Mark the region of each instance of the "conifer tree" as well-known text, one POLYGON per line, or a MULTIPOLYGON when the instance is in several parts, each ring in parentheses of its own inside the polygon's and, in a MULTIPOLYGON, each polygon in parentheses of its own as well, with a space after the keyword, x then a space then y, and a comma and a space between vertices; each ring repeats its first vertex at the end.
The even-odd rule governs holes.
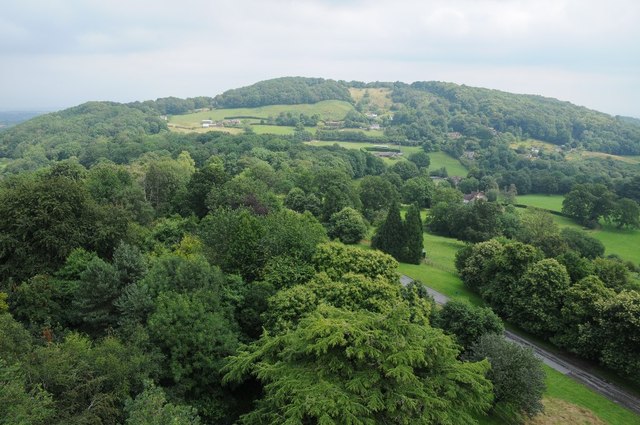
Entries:
POLYGON ((379 227, 376 233, 372 239, 372 247, 389 254, 398 260, 401 260, 405 237, 404 232, 404 226, 400 215, 400 211, 397 202, 393 202, 390 207, 386 219, 379 227))
POLYGON ((415 264, 419 264, 421 260, 423 251, 423 227, 420 215, 420 211, 416 204, 410 206, 405 218, 402 255, 400 261, 415 264))

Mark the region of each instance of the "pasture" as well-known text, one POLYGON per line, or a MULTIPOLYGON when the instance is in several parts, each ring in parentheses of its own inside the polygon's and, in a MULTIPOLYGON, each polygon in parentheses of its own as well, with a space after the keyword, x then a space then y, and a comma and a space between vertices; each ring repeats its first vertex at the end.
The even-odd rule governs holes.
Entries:
MULTIPOLYGON (((199 111, 194 113, 169 116, 168 123, 177 126, 191 128, 201 128, 201 121, 209 119, 215 121, 220 121, 226 119, 245 119, 250 123, 260 122, 260 119, 266 119, 270 117, 276 117, 281 113, 305 114, 310 116, 315 114, 319 115, 322 120, 342 120, 347 113, 353 109, 353 105, 347 102, 334 100, 329 100, 311 104, 285 105, 273 105, 251 108, 215 109, 199 111)), ((212 128, 203 130, 211 130, 212 128)))
MULTIPOLYGON (((582 229, 591 236, 601 241, 605 247, 605 255, 614 254, 626 261, 631 261, 636 265, 640 264, 640 230, 636 229, 619 229, 615 226, 601 221, 599 229, 586 229, 568 217, 553 215, 554 221, 561 227, 570 227, 582 229)), ((525 195, 516 197, 516 203, 554 211, 561 211, 563 195, 525 195)))
POLYGON ((429 152, 428 154, 431 160, 429 168, 431 170, 435 170, 444 167, 446 168, 449 176, 455 176, 466 177, 468 173, 467 168, 462 165, 459 160, 453 157, 445 152, 440 151, 436 152, 429 152))
POLYGON ((354 101, 357 102, 361 101, 365 95, 368 95, 370 104, 374 105, 380 108, 385 111, 389 109, 392 103, 390 96, 391 92, 391 89, 385 88, 349 88, 349 91, 354 101))

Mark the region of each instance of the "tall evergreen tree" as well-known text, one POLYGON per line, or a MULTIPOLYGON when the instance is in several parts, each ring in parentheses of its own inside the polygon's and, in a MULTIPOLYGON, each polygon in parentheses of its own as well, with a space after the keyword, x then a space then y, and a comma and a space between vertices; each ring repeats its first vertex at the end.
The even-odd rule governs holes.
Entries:
POLYGON ((401 261, 415 264, 419 264, 422 257, 423 249, 423 227, 419 209, 417 205, 412 204, 409 209, 405 218, 404 229, 403 247, 401 261))
POLYGON ((372 247, 389 254, 398 260, 401 260, 405 237, 404 232, 404 227, 400 213, 399 207, 397 202, 393 202, 390 207, 386 219, 379 227, 376 233, 372 239, 372 247))

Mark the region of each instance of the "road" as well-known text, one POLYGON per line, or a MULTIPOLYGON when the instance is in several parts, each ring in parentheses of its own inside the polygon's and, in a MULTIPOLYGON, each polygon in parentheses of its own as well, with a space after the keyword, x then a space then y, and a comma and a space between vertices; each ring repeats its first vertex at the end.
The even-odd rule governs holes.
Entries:
MULTIPOLYGON (((518 344, 532 349, 535 355, 551 368, 585 385, 598 393, 640 415, 640 399, 615 385, 604 380, 594 375, 564 358, 550 352, 539 346, 535 343, 512 332, 507 330, 504 334, 506 339, 518 344)), ((431 288, 427 287, 427 291, 433 298, 436 303, 442 305, 449 301, 449 298, 443 294, 431 288)), ((400 280, 404 287, 414 280, 405 275, 401 275, 400 280)))

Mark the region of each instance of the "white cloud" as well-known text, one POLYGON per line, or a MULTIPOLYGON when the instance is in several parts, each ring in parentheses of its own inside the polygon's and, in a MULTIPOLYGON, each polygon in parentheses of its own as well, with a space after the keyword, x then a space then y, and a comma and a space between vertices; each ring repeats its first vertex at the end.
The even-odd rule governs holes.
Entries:
POLYGON ((364 80, 410 81, 435 79, 553 96, 610 112, 640 116, 640 107, 635 100, 640 96, 640 3, 635 0, 588 1, 568 0, 411 0, 391 2, 378 0, 359 1, 283 0, 184 0, 180 1, 152 0, 25 0, 5 5, 0 23, 0 87, 2 108, 50 105, 69 105, 92 99, 132 100, 168 96, 214 95, 226 89, 285 74, 364 80))

